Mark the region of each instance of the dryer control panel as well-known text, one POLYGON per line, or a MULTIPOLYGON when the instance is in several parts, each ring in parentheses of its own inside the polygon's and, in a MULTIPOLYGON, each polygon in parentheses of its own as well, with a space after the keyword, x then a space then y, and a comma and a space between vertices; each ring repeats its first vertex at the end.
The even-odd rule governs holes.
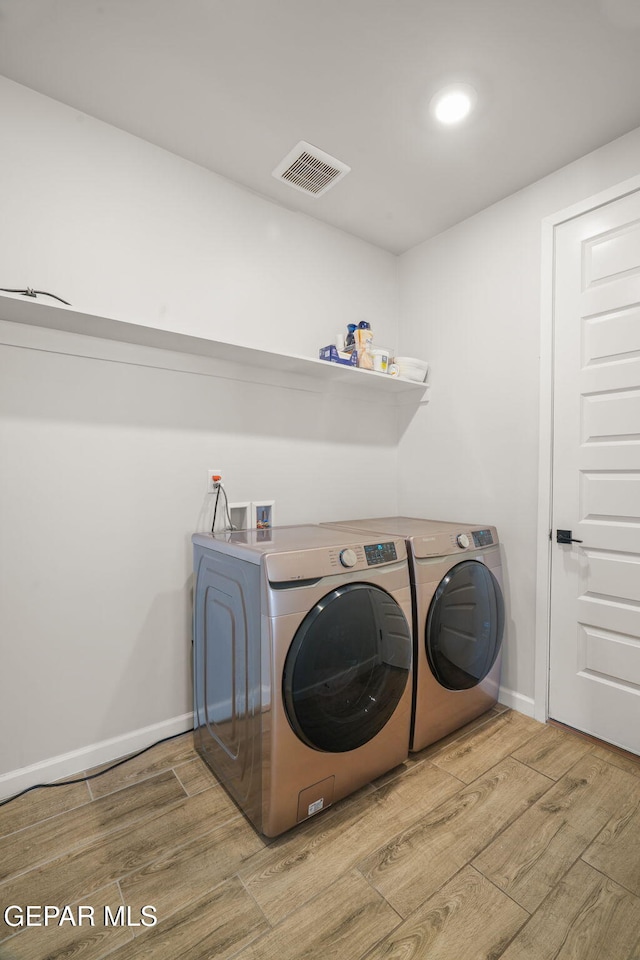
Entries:
POLYGON ((496 541, 491 528, 476 529, 466 528, 456 534, 452 534, 450 538, 451 545, 464 550, 481 548, 493 545, 496 541))

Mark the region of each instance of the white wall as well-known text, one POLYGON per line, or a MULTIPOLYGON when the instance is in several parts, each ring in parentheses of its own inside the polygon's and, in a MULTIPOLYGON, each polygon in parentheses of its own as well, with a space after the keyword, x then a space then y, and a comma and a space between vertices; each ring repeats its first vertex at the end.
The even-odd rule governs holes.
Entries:
MULTIPOLYGON (((232 500, 275 499, 279 524, 396 511, 397 420, 393 407, 315 391, 296 381, 276 386, 212 375, 219 367, 197 366, 162 351, 120 345, 0 322, 0 645, 0 794, 110 758, 183 726, 190 711, 191 532, 206 524, 206 470, 221 467, 232 500)), ((0 155, 0 287, 29 286, 59 294, 83 311, 310 356, 349 321, 367 316, 380 340, 392 346, 397 336, 397 260, 393 256, 306 217, 289 212, 183 160, 8 81, 0 80, 3 145, 0 155)))
POLYGON ((3 122, 0 167, 2 287, 28 286, 55 293, 86 312, 232 342, 312 356, 354 317, 369 320, 379 341, 390 347, 396 342, 397 306, 396 257, 303 215, 292 213, 190 162, 19 85, 0 77, 0 116, 3 122))
POLYGON ((531 713, 534 684, 536 550, 548 548, 537 540, 540 344, 541 227, 543 218, 636 175, 640 167, 640 130, 636 130, 406 253, 400 260, 401 320, 401 349, 404 354, 423 357, 431 362, 432 401, 411 420, 400 444, 399 507, 404 513, 496 524, 503 542, 508 612, 503 699, 531 713))
POLYGON ((52 290, 83 311, 310 356, 350 319, 370 318, 379 342, 396 345, 401 288, 402 352, 431 360, 432 401, 418 410, 376 404, 319 393, 293 382, 275 386, 198 372, 167 353, 91 341, 53 331, 23 330, 0 322, 0 656, 0 794, 125 752, 183 724, 190 708, 190 531, 206 522, 205 477, 208 466, 222 467, 232 499, 276 498, 279 523, 401 512, 497 524, 504 542, 509 628, 504 680, 516 705, 528 710, 533 693, 539 353, 540 228, 542 217, 636 174, 640 163, 640 130, 630 134, 404 255, 397 258, 307 218, 289 212, 185 161, 1 78, 0 285, 52 290), (22 776, 11 773, 40 763, 22 776))

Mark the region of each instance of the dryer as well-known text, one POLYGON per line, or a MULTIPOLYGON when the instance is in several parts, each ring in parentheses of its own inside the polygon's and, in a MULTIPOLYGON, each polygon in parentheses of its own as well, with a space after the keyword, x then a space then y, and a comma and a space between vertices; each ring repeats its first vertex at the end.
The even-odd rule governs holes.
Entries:
POLYGON ((359 533, 368 530, 380 536, 403 536, 407 542, 413 595, 414 680, 411 751, 418 751, 474 719, 496 703, 499 692, 504 616, 501 552, 496 528, 405 517, 386 517, 326 524, 334 529, 348 529, 359 533))
POLYGON ((405 760, 408 756, 412 694, 411 592, 405 540, 398 536, 380 537, 314 526, 298 526, 193 536, 195 575, 194 620, 194 733, 197 750, 256 828, 267 836, 275 836, 324 809, 405 760))

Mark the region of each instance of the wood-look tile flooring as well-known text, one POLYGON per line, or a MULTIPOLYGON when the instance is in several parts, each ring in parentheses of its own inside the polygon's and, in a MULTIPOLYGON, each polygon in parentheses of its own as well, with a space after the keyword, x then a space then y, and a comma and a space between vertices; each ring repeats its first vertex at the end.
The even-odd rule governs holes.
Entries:
POLYGON ((227 960, 361 960, 412 960, 640 960, 640 762, 566 731, 499 707, 323 813, 274 841, 258 836, 194 752, 190 734, 160 746, 89 783, 33 792, 0 809, 0 916, 7 905, 93 905, 95 925, 15 928, 0 925, 0 956, 5 960, 100 960, 227 960), (104 906, 116 911, 122 904, 131 907, 131 921, 139 921, 142 906, 154 905, 160 922, 155 926, 103 926, 104 906))

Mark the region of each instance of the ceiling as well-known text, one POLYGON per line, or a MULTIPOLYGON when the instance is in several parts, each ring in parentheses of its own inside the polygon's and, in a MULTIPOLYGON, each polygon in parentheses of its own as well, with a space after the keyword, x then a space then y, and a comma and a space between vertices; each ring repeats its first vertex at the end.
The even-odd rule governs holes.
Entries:
POLYGON ((397 254, 640 125, 640 0, 321 0, 81 0, 0 0, 0 74, 195 162, 293 210, 299 210, 397 254), (270 172, 301 138, 351 166, 351 172, 320 198, 309 197, 273 179, 270 172), (457 127, 436 127, 427 106, 435 91, 456 80, 475 87, 479 102, 470 120, 457 127))

